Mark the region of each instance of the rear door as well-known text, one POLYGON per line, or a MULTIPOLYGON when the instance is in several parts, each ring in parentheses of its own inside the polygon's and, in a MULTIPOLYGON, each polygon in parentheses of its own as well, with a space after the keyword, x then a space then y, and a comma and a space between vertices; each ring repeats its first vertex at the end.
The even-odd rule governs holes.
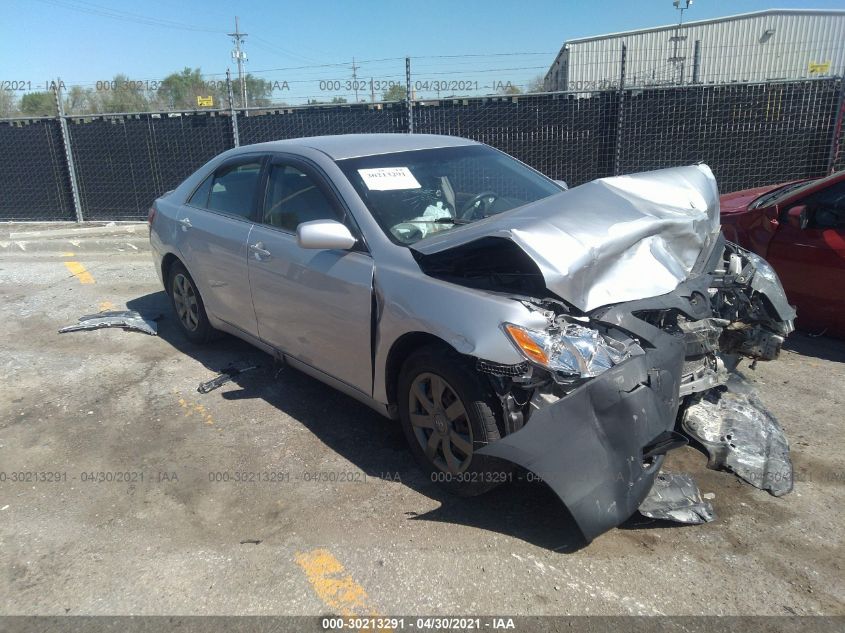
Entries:
POLYGON ((262 170, 267 155, 251 154, 236 157, 223 163, 196 189, 182 209, 179 220, 181 240, 179 247, 187 267, 199 289, 207 310, 213 316, 257 337, 257 323, 251 301, 247 256, 247 242, 254 225, 252 219, 256 207, 262 170))
POLYGON ((255 226, 249 238, 249 273, 260 338, 271 345, 368 395, 372 394, 371 316, 373 260, 364 247, 349 250, 324 250, 304 249, 297 246, 296 227, 302 222, 320 219, 331 219, 345 222, 356 236, 358 231, 327 179, 312 165, 292 156, 280 156, 273 159, 269 167, 263 203, 255 226))
POLYGON ((781 213, 781 221, 769 246, 767 259, 778 272, 790 301, 798 307, 797 323, 803 328, 828 329, 830 333, 845 335, 845 179, 794 203, 790 206, 807 205, 809 220, 807 228, 801 229, 783 221, 790 208, 784 208, 781 213))

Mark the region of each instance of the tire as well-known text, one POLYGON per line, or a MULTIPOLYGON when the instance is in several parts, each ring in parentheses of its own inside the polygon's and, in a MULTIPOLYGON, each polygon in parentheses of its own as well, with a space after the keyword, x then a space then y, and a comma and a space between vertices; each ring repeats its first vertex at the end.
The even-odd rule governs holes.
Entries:
POLYGON ((513 465, 495 458, 476 454, 477 450, 502 437, 501 404, 489 385, 484 382, 467 359, 445 345, 432 345, 417 350, 405 361, 398 378, 398 401, 400 420, 411 451, 429 477, 454 494, 461 496, 474 496, 486 492, 511 479, 513 465))
POLYGON ((208 342, 215 332, 209 322, 202 299, 194 281, 181 263, 177 262, 170 267, 168 274, 167 289, 180 329, 187 339, 196 344, 202 344, 208 342))

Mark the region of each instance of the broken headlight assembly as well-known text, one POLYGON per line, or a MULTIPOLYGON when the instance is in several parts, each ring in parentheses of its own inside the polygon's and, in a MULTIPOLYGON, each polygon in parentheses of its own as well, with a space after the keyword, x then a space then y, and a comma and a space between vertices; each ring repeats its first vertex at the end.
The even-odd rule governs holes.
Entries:
POLYGON ((550 371, 554 375, 569 378, 575 377, 590 378, 600 374, 630 357, 644 353, 638 343, 632 339, 618 340, 590 327, 568 321, 561 321, 544 331, 530 329, 510 323, 505 323, 501 326, 508 337, 522 355, 528 360, 550 371))

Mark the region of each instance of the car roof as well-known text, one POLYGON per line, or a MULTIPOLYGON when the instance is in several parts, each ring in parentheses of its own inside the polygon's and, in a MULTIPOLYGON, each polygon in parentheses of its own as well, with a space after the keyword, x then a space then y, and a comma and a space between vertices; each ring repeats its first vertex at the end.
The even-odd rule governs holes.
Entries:
POLYGON ((471 145, 479 144, 471 140, 453 136, 424 134, 386 133, 377 134, 351 134, 307 137, 267 142, 241 147, 243 151, 253 151, 257 149, 273 151, 290 151, 296 148, 311 148, 322 152, 335 160, 374 155, 417 150, 471 145))

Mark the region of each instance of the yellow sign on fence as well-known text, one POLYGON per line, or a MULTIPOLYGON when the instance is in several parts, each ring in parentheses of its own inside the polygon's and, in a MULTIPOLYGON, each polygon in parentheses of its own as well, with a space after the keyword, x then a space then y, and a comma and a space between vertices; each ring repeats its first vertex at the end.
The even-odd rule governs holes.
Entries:
POLYGON ((829 74, 831 67, 831 61, 829 60, 824 62, 817 62, 811 61, 808 65, 808 70, 809 74, 829 74))
POLYGON ((201 96, 197 96, 197 105, 200 107, 213 107, 213 96, 209 96, 205 97, 201 96))

